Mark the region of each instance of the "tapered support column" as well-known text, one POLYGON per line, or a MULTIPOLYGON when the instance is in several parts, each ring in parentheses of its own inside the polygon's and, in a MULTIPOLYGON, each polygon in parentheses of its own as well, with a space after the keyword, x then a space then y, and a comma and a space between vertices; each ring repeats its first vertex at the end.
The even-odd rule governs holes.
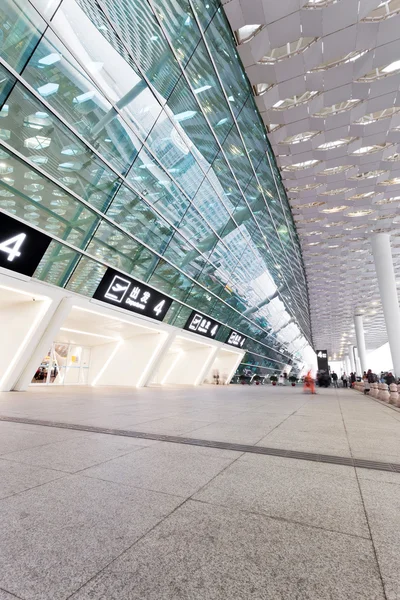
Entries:
POLYGON ((353 374, 356 370, 354 356, 354 350, 353 346, 350 346, 349 351, 349 359, 351 372, 353 372, 353 374))
POLYGON ((400 314, 395 276, 390 241, 390 235, 385 233, 380 233, 375 235, 371 238, 372 248, 379 289, 385 321, 388 340, 392 357, 394 372, 398 378, 400 375, 400 314))
POLYGON ((348 355, 346 355, 345 358, 345 371, 347 375, 349 375, 351 371, 351 367, 350 360, 348 355))
POLYGON ((363 318, 361 314, 356 314, 354 318, 358 354, 360 362, 361 370, 361 376, 365 370, 367 372, 367 355, 366 350, 364 330, 363 323, 363 318))

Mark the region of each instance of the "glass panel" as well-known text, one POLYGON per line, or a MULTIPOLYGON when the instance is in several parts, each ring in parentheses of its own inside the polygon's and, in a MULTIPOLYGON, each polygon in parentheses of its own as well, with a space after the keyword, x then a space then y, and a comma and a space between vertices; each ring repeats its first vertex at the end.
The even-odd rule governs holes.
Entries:
POLYGON ((63 287, 68 279, 79 259, 81 255, 69 248, 60 244, 53 240, 50 244, 45 254, 39 264, 33 276, 36 279, 58 286, 63 287))
POLYGON ((186 65, 187 61, 200 39, 200 32, 198 28, 188 0, 154 0, 153 3, 156 13, 166 31, 168 37, 178 59, 182 66, 186 65))
POLYGON ((82 256, 78 264, 69 280, 67 285, 65 287, 69 290, 76 293, 83 294, 81 295, 92 297, 107 269, 108 268, 87 257, 82 256))
POLYGON ((52 33, 48 33, 38 46, 22 74, 29 84, 87 141, 108 161, 119 171, 123 173, 128 169, 141 145, 134 133, 119 116, 95 85, 82 71, 77 63, 57 38, 52 33))
POLYGON ((131 233, 139 239, 145 242, 157 252, 162 253, 168 242, 173 232, 172 228, 149 206, 138 196, 132 191, 125 186, 122 186, 112 203, 106 214, 127 231, 131 233))
POLYGON ((191 149, 197 160, 203 167, 206 171, 214 159, 219 149, 215 139, 205 119, 185 78, 182 76, 169 98, 167 105, 172 112, 172 118, 184 131, 195 147, 191 149))
POLYGON ((223 144, 227 135, 233 124, 233 120, 231 115, 220 84, 215 72, 210 67, 210 58, 203 42, 200 42, 186 67, 186 71, 192 88, 195 95, 212 126, 220 143, 223 144))
MULTIPOLYGON (((74 68, 82 72, 85 68, 84 77, 92 79, 105 96, 118 107, 124 117, 137 135, 144 138, 150 131, 161 111, 161 106, 153 93, 132 63, 125 55, 121 55, 107 40, 107 35, 112 35, 112 30, 108 25, 102 24, 97 28, 75 1, 71 0, 64 0, 52 23, 59 36, 74 52, 75 57, 81 66, 75 63, 74 68), (107 27, 107 34, 103 28, 107 27)), ((96 9, 100 19, 102 13, 96 9)), ((55 44, 55 37, 50 39, 55 44)))
POLYGON ((174 298, 182 300, 187 295, 187 291, 192 287, 192 281, 187 277, 178 271, 171 265, 162 260, 161 259, 148 282, 151 285, 160 291, 173 296, 174 298))
POLYGON ((92 21, 106 38, 113 43, 119 53, 125 56, 126 52, 124 45, 130 50, 130 56, 137 62, 157 91, 165 98, 169 96, 180 75, 180 70, 174 59, 171 51, 157 23, 148 3, 141 0, 127 0, 123 3, 118 3, 111 0, 104 0, 103 4, 114 27, 110 27, 110 23, 104 22, 95 0, 78 0, 78 3, 92 21), (113 35, 108 32, 114 28, 113 35))
POLYGON ((20 71, 31 54, 46 27, 45 23, 33 7, 27 2, 23 0, 2 0, 0 7, 0 55, 9 65, 17 71, 20 71))
POLYGON ((231 108, 236 116, 240 111, 249 94, 249 86, 247 78, 236 50, 235 42, 232 36, 230 26, 226 19, 222 10, 220 9, 215 14, 213 19, 205 32, 205 36, 208 47, 217 69, 220 78, 222 82, 231 108))
POLYGON ((187 209, 189 201, 162 168, 159 162, 155 160, 151 154, 144 148, 139 154, 134 163, 127 176, 127 181, 140 193, 145 197, 148 202, 154 206, 160 211, 175 225, 179 223, 187 209))
POLYGON ((50 348, 46 355, 43 358, 40 364, 36 370, 31 382, 31 384, 46 384, 48 380, 49 372, 52 367, 52 348, 50 348))
POLYGON ((175 128, 165 112, 163 110, 159 118, 147 140, 147 144, 163 166, 174 179, 179 182, 180 187, 184 189, 186 194, 190 197, 194 196, 204 178, 204 174, 197 163, 190 149, 193 146, 183 129, 179 124, 175 128))
POLYGON ((109 264, 119 270, 124 271, 141 280, 146 281, 150 275, 158 259, 156 255, 126 234, 118 230, 109 223, 102 221, 99 227, 95 233, 87 248, 87 252, 96 258, 109 264))
MULTIPOLYGON (((62 189, 10 153, 1 150, 0 177, 0 207, 34 225, 48 233, 56 236, 78 247, 84 247, 94 230, 99 220, 98 216, 62 189)), ((43 141, 34 136, 32 143, 38 148, 42 145, 43 141)))
POLYGON ((14 133, 7 142, 21 153, 41 166, 46 172, 65 185, 82 198, 100 210, 104 211, 120 182, 116 175, 109 169, 77 138, 33 96, 20 84, 16 84, 7 101, 11 107, 1 124, 14 133))
POLYGON ((186 239, 176 232, 168 245, 168 246, 164 253, 164 257, 182 270, 191 277, 196 279, 205 264, 205 259, 199 253, 186 239))
POLYGON ((188 240, 197 247, 196 248, 206 256, 210 254, 218 239, 212 230, 200 216, 196 210, 192 207, 190 207, 187 212, 179 227, 179 229, 188 240))

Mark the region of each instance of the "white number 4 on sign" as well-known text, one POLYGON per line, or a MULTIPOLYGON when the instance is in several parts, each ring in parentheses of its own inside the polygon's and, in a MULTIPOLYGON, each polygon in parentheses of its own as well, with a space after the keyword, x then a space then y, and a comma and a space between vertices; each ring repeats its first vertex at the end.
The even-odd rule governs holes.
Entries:
POLYGON ((158 315, 162 312, 165 302, 165 300, 163 300, 157 304, 154 308, 153 310, 156 315, 158 315))
POLYGON ((20 250, 22 245, 26 238, 26 234, 21 233, 1 243, 0 244, 0 251, 8 254, 7 261, 13 261, 17 257, 21 256, 20 250))

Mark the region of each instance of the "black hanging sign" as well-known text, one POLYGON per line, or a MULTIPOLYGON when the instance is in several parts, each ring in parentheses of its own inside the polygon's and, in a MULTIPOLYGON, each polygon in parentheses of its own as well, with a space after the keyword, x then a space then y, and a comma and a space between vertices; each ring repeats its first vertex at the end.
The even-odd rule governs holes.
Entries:
POLYGON ((135 313, 137 313, 162 321, 172 302, 172 299, 142 283, 125 275, 122 275, 113 269, 108 268, 94 294, 93 298, 125 309, 135 313))
POLYGON ((318 370, 322 370, 327 372, 329 371, 328 366, 328 355, 327 350, 316 350, 317 359, 318 363, 318 370))
POLYGON ((217 333, 221 325, 216 321, 209 317, 195 311, 192 312, 184 327, 185 330, 194 332, 208 338, 215 339, 217 333))
POLYGON ((28 276, 32 276, 49 246, 51 238, 26 224, 13 218, 5 213, 0 212, 0 267, 28 276))
POLYGON ((247 339, 247 337, 233 330, 231 330, 229 335, 225 343, 232 346, 236 347, 241 348, 243 347, 247 339))

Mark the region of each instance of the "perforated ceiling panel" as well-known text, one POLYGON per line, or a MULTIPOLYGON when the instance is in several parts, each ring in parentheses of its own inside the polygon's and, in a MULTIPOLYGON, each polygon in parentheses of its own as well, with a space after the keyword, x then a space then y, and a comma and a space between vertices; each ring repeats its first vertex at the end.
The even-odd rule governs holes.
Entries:
POLYGON ((387 341, 369 238, 373 232, 389 231, 393 234, 392 247, 400 286, 400 18, 400 0, 223 0, 224 8, 236 37, 238 50, 252 84, 257 103, 269 133, 299 232, 308 277, 314 342, 317 347, 328 347, 331 355, 340 358, 350 343, 355 343, 353 317, 355 310, 364 310, 367 349, 372 350, 387 341))

